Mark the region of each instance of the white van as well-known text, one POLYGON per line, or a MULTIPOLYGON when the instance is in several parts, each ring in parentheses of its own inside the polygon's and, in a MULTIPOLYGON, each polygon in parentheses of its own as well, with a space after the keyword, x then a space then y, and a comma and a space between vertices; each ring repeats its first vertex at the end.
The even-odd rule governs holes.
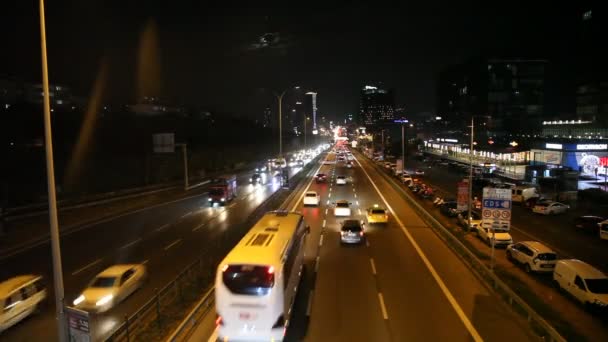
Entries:
POLYGON ((20 275, 12 278, 0 283, 0 333, 17 323, 31 314, 37 309, 46 298, 47 292, 41 276, 31 275, 20 275))
POLYGON ((567 260, 559 260, 556 264, 553 275, 553 279, 559 287, 573 296, 583 304, 593 306, 604 308, 608 305, 608 277, 592 266, 582 261, 575 259, 569 259, 567 260))
POLYGON ((535 187, 525 186, 516 186, 512 188, 512 202, 517 203, 524 203, 532 198, 540 198, 540 195, 535 187))

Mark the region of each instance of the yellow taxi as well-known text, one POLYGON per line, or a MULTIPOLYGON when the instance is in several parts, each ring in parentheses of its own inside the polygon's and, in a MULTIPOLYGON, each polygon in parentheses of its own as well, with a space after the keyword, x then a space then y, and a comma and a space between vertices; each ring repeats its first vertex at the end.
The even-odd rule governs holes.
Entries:
POLYGON ((366 216, 368 224, 386 224, 388 221, 388 216, 389 218, 388 212, 386 209, 381 207, 376 204, 374 206, 367 209, 366 212, 366 216))

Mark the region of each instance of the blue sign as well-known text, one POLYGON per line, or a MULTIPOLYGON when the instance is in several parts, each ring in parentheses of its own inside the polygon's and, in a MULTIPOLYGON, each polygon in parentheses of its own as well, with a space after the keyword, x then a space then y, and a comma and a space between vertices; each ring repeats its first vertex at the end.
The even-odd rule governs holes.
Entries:
POLYGON ((506 209, 510 209, 511 207, 511 201, 507 200, 493 199, 484 199, 483 202, 483 207, 485 208, 506 209))

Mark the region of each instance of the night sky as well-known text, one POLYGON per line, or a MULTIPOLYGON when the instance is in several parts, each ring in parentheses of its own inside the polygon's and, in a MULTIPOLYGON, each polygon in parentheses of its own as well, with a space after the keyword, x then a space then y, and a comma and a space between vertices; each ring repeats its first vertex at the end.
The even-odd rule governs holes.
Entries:
MULTIPOLYGON (((318 91, 321 114, 336 118, 357 110, 360 86, 372 82, 395 88, 397 105, 403 106, 411 113, 434 110, 435 101, 435 79, 439 70, 446 66, 480 54, 528 58, 545 58, 560 63, 567 61, 579 8, 551 4, 544 8, 532 8, 524 3, 508 2, 481 8, 477 5, 454 1, 433 5, 426 0, 424 7, 405 5, 400 7, 350 3, 346 1, 318 3, 306 2, 280 7, 213 7, 202 1, 146 1, 56 0, 47 2, 47 31, 51 82, 71 86, 78 95, 87 96, 104 63, 108 71, 102 98, 109 103, 133 103, 137 95, 137 59, 139 42, 143 28, 156 26, 158 53, 154 59, 160 64, 158 86, 162 98, 171 103, 195 104, 218 110, 250 116, 259 114, 259 108, 273 99, 259 88, 281 89, 297 85, 318 91), (267 48, 255 44, 265 32, 279 32, 279 38, 267 48)), ((37 82, 40 78, 38 1, 21 0, 3 6, 0 16, 3 49, 0 55, 0 74, 37 82)))

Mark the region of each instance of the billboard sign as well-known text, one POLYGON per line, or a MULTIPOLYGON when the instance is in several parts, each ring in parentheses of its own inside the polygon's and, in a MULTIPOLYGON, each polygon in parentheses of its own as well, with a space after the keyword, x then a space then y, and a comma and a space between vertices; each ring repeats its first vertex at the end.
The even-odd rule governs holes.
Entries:
POLYGON ((464 179, 464 180, 458 183, 457 186, 457 210, 462 211, 468 210, 469 188, 469 186, 468 179, 464 179))
POLYGON ((153 153, 174 153, 175 148, 175 144, 174 133, 161 133, 157 134, 153 134, 153 153))
POLYGON ((66 307, 65 310, 67 316, 68 324, 69 341, 80 342, 88 342, 92 341, 91 336, 90 325, 90 321, 88 312, 70 307, 66 307))
POLYGON ((501 189, 486 187, 483 190, 483 199, 482 203, 483 207, 482 212, 482 226, 485 228, 506 230, 510 230, 511 219, 512 197, 511 189, 501 189))

